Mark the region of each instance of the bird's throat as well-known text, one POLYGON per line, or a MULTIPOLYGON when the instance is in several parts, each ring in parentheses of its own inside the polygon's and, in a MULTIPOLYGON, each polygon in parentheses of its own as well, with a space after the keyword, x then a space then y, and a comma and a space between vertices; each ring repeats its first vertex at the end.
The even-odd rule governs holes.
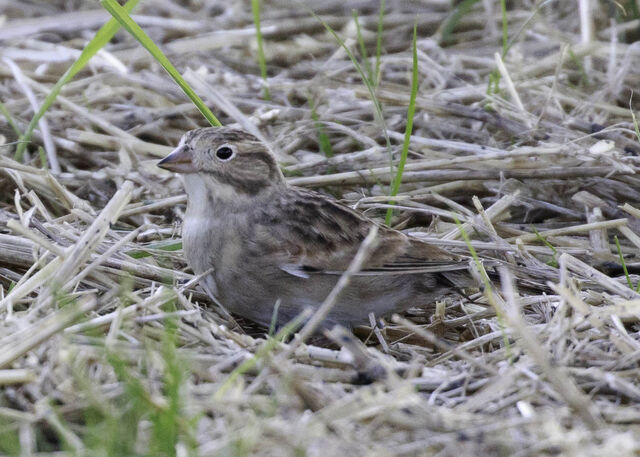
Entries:
POLYGON ((200 174, 188 174, 183 176, 188 199, 187 216, 191 215, 201 217, 204 215, 211 217, 215 217, 225 213, 232 213, 244 211, 246 208, 255 204, 256 198, 237 191, 235 187, 230 184, 218 182, 208 176, 204 176, 200 174))

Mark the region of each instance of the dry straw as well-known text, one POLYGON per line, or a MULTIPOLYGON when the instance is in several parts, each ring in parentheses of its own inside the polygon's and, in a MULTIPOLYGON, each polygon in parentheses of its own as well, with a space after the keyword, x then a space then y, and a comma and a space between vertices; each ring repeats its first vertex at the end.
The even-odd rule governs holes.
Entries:
MULTIPOLYGON (((492 296, 477 287, 454 291, 436 304, 419 303, 406 314, 384 322, 372 315, 369 326, 329 334, 334 346, 305 330, 301 338, 268 339, 249 322, 235 321, 208 298, 186 266, 180 248, 180 226, 186 200, 180 180, 154 166, 188 130, 208 123, 140 46, 124 31, 67 84, 35 131, 22 162, 14 160, 16 132, 0 123, 5 141, 0 154, 0 454, 47 456, 96 455, 637 455, 640 451, 639 318, 640 181, 638 177, 637 97, 630 97, 640 77, 633 2, 617 2, 627 15, 604 2, 566 2, 508 1, 505 19, 508 42, 500 55, 502 2, 459 2, 459 11, 442 1, 389 2, 381 15, 376 2, 309 2, 324 24, 295 2, 265 1, 259 7, 266 73, 256 63, 254 18, 244 2, 143 2, 133 16, 226 125, 236 123, 262 135, 281 160, 290 183, 330 192, 379 220, 393 206, 392 226, 464 256, 472 245, 490 273, 492 296), (413 62, 410 35, 417 22, 415 117, 399 195, 388 197, 404 136, 413 62), (361 73, 325 26, 334 30, 372 80, 371 91, 363 86, 361 73), (393 163, 375 109, 382 107, 393 163), (320 140, 331 142, 332 158, 321 153, 320 140), (262 96, 267 83, 271 100, 262 96)), ((79 1, 71 13, 64 1, 35 6, 23 1, 7 7, 0 31, 0 99, 13 124, 24 132, 36 108, 79 53, 78 49, 110 16, 94 2, 79 1)))

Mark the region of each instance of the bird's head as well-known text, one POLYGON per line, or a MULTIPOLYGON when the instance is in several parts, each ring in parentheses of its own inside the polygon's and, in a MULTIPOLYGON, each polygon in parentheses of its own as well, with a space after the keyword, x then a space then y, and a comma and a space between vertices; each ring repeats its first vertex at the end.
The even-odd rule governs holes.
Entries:
POLYGON ((190 175, 195 175, 209 187, 223 186, 240 194, 255 195, 274 186, 284 185, 284 179, 273 156, 256 137, 239 129, 224 127, 209 127, 189 131, 182 138, 176 149, 158 163, 159 167, 172 171, 185 174, 185 183, 189 180, 190 175))

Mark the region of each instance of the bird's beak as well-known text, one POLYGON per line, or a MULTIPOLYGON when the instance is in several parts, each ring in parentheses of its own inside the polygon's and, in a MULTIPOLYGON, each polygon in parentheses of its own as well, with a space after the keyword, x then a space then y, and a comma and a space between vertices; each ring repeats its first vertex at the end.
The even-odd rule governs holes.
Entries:
POLYGON ((193 153, 192 149, 184 145, 179 146, 157 164, 160 168, 179 173, 195 173, 197 170, 193 162, 193 153))

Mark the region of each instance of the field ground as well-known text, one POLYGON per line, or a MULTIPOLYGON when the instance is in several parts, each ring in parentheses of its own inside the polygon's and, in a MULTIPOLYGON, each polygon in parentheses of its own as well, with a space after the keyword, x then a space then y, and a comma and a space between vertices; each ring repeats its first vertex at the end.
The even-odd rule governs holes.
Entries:
POLYGON ((390 202, 396 202, 392 226, 467 256, 466 233, 480 258, 513 266, 500 285, 449 295, 436 304, 420 304, 374 331, 363 326, 342 348, 294 339, 278 342, 246 322, 237 329, 199 289, 181 254, 180 227, 186 200, 180 179, 154 165, 176 145, 184 131, 209 124, 162 67, 123 29, 59 94, 19 161, 15 141, 53 86, 109 17, 97 1, 0 0, 0 100, 14 127, 0 123, 6 141, 0 155, 0 453, 19 456, 246 455, 283 456, 539 455, 628 456, 640 454, 640 276, 640 147, 638 130, 640 63, 638 3, 629 2, 507 0, 504 15, 499 1, 388 1, 382 18, 378 1, 332 0, 305 3, 274 0, 261 2, 261 23, 270 99, 265 101, 250 1, 142 1, 132 17, 160 47, 224 125, 236 124, 261 134, 277 154, 290 183, 328 192, 383 222, 390 202), (413 26, 416 22, 418 76, 413 131, 399 196, 388 197, 401 155, 411 95, 413 26), (382 56, 376 57, 380 18, 382 56), (343 48, 324 24, 345 41, 343 48))

